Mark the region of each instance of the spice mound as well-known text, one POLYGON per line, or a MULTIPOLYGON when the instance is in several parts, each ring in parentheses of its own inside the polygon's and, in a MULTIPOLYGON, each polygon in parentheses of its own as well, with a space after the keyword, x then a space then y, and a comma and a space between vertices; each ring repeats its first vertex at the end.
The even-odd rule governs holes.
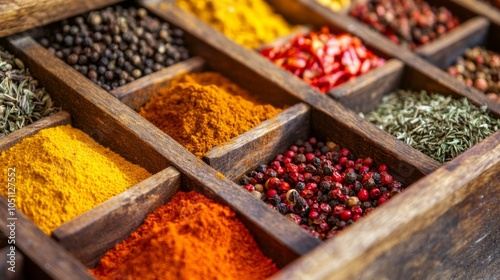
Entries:
POLYGON ((428 94, 424 91, 419 92, 399 90, 383 97, 378 107, 366 115, 367 119, 389 133, 439 162, 443 163, 449 161, 495 132, 500 128, 500 120, 493 118, 485 106, 479 108, 472 104, 465 98, 458 100, 435 93, 428 94))
POLYGON ((188 51, 184 46, 183 31, 173 27, 148 14, 147 9, 131 7, 126 4, 123 6, 117 5, 62 21, 48 28, 47 37, 40 38, 38 41, 51 52, 104 89, 108 91, 174 64, 189 57, 188 51))
POLYGON ((464 57, 459 57, 456 62, 456 64, 448 68, 448 72, 457 79, 465 82, 468 86, 472 86, 485 93, 490 98, 500 103, 500 54, 481 47, 474 47, 474 48, 466 50, 464 57))
MULTIPOLYGON (((15 167, 16 185, 16 206, 47 234, 62 224, 91 209, 145 179, 151 175, 144 169, 127 161, 107 148, 100 145, 83 132, 67 125, 42 130, 33 136, 23 140, 0 155, 0 161, 4 167, 0 182, 3 186, 7 186, 7 167, 15 167)), ((3 197, 10 197, 6 187, 0 190, 3 197)))
POLYGON ((327 92, 333 88, 342 84, 347 81, 365 73, 384 64, 385 60, 376 56, 364 46, 359 38, 346 34, 332 35, 327 27, 323 27, 320 32, 312 32, 306 35, 301 34, 296 36, 290 41, 282 45, 267 48, 262 50, 261 54, 282 68, 301 78, 306 82, 323 93, 327 92))
POLYGON ((280 36, 286 35, 291 32, 291 27, 282 16, 274 12, 272 7, 264 0, 228 0, 224 1, 216 0, 176 0, 176 4, 180 7, 192 13, 216 29, 245 47, 250 48, 255 48, 265 43, 268 43, 280 36))
POLYGON ((20 59, 16 57, 0 46, 0 137, 4 136, 55 112, 60 110, 54 106, 50 96, 44 88, 40 87, 37 80, 32 77, 29 70, 20 59))
POLYGON ((421 0, 383 0, 381 1, 366 1, 355 6, 350 10, 350 15, 362 21, 386 36, 395 43, 413 50, 420 46, 438 38, 453 29, 459 25, 459 21, 445 6, 437 7, 431 6, 428 2, 421 0))
POLYGON ((218 73, 207 72, 186 75, 172 82, 170 87, 161 89, 145 106, 140 109, 140 115, 145 118, 173 138, 191 152, 200 158, 213 147, 226 142, 235 137, 251 129, 260 123, 278 114, 281 110, 269 105, 263 105, 253 99, 248 92, 218 73))
POLYGON ((268 164, 261 165, 241 178, 239 182, 244 188, 295 223, 307 230, 315 237, 323 240, 331 238, 348 226, 373 211, 375 207, 384 203, 393 196, 401 192, 403 188, 401 183, 393 178, 389 173, 387 165, 382 164, 377 167, 371 157, 358 158, 348 149, 341 149, 333 142, 322 142, 313 137, 306 141, 299 140, 283 154, 278 154, 274 160, 268 164))
POLYGON ((156 210, 146 218, 143 224, 126 239, 122 243, 118 244, 103 257, 97 267, 90 272, 99 279, 184 279, 188 280, 205 279, 264 279, 278 271, 277 267, 261 252, 252 236, 229 207, 220 205, 198 193, 192 192, 180 192, 174 196, 170 202, 156 210))

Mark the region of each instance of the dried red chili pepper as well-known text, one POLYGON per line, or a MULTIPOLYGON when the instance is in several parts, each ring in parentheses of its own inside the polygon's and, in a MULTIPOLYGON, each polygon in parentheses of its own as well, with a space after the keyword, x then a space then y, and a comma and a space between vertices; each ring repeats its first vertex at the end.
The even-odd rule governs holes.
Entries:
POLYGON ((342 34, 336 35, 331 33, 327 27, 323 27, 320 31, 310 33, 306 35, 301 34, 296 36, 291 40, 283 45, 271 47, 262 50, 260 53, 269 59, 279 66, 301 78, 312 86, 324 93, 345 82, 368 71, 384 64, 385 60, 376 56, 364 46, 359 38, 346 34, 342 34))

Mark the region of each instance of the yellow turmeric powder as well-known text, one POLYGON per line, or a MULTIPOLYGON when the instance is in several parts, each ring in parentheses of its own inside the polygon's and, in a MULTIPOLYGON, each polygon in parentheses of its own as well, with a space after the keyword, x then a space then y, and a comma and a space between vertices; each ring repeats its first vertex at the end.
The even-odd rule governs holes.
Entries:
POLYGON ((280 36, 286 35, 290 33, 292 28, 281 15, 274 12, 272 7, 264 0, 176 0, 176 4, 180 7, 192 13, 230 38, 248 48, 255 48, 263 44, 268 43, 280 36))
MULTIPOLYGON (((7 186, 7 168, 15 168, 16 187, 15 198, 17 208, 28 217, 47 234, 62 224, 89 210, 152 175, 143 168, 127 161, 107 148, 100 145, 82 131, 67 125, 42 130, 33 136, 25 139, 9 149, 1 153, 0 157, 3 167, 3 173, 0 179, 1 186, 7 186)), ((1 195, 8 197, 8 191, 6 187, 0 189, 1 195)))
POLYGON ((218 73, 208 72, 190 74, 173 81, 169 87, 161 89, 145 106, 140 109, 140 115, 142 116, 173 138, 191 152, 200 158, 213 147, 223 143, 253 128, 261 122, 278 114, 282 110, 269 105, 264 105, 254 100, 248 92, 218 73))

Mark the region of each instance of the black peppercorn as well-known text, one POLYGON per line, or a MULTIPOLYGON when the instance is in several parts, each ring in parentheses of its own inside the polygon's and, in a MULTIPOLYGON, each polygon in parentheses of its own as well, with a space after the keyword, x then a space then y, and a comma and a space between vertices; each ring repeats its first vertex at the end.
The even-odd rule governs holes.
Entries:
POLYGON ((296 190, 300 192, 305 189, 305 185, 306 186, 304 182, 298 182, 295 187, 296 190))

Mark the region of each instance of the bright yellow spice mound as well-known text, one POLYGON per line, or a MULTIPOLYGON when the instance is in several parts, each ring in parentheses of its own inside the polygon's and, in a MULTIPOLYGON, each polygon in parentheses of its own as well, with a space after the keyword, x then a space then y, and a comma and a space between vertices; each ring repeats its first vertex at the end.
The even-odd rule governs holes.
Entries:
MULTIPOLYGON (((129 162, 107 148, 100 145, 82 131, 67 125, 42 130, 35 135, 25 139, 0 155, 3 173, 0 179, 1 186, 7 186, 7 173, 8 167, 16 167, 16 191, 15 196, 17 208, 27 216, 47 234, 62 224, 89 210, 150 176, 145 169, 129 162)), ((7 187, 0 188, 2 196, 8 197, 7 187)))
POLYGON ((269 105, 263 105, 252 99, 249 93, 218 73, 207 72, 187 75, 171 83, 170 87, 161 89, 145 106, 140 109, 140 114, 174 139, 195 155, 200 158, 213 147, 221 144, 251 129, 260 123, 278 114, 281 110, 269 105))
POLYGON ((263 0, 176 0, 177 5, 195 15, 232 39, 248 48, 255 48, 265 43, 268 43, 278 37, 289 34, 292 28, 285 20, 282 16, 274 12, 272 7, 263 0))

